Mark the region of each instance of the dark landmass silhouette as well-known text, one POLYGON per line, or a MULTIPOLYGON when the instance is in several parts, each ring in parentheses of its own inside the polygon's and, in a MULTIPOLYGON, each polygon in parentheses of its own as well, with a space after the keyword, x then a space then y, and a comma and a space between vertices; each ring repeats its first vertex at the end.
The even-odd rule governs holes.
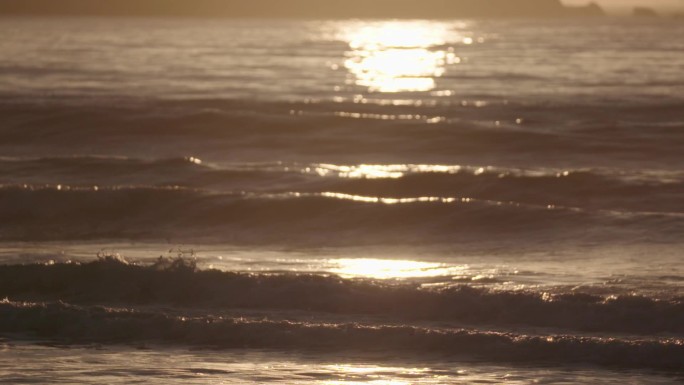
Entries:
POLYGON ((0 0, 0 15, 30 15, 57 16, 61 15, 120 16, 156 16, 201 17, 269 18, 440 18, 548 18, 604 16, 604 11, 595 3, 585 6, 574 7, 564 6, 559 0, 350 0, 153 0, 0 0))
POLYGON ((659 17, 658 13, 654 10, 650 8, 644 7, 635 7, 633 10, 633 16, 636 17, 659 17))

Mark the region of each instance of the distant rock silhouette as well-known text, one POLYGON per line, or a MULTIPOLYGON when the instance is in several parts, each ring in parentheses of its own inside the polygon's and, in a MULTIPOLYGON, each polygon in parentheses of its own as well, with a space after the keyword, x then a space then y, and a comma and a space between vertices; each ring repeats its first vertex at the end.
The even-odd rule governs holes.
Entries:
POLYGON ((566 8, 565 12, 570 16, 584 17, 588 17, 605 16, 605 11, 596 3, 592 2, 585 6, 567 7, 566 8))
POLYGON ((564 6, 560 0, 365 0, 108 0, 104 1, 90 0, 0 0, 0 15, 86 15, 109 16, 166 16, 199 17, 330 18, 486 18, 584 17, 605 15, 603 11, 595 2, 587 6, 575 7, 564 6))
POLYGON ((653 9, 645 7, 635 7, 633 10, 633 16, 636 17, 658 17, 659 15, 653 9))

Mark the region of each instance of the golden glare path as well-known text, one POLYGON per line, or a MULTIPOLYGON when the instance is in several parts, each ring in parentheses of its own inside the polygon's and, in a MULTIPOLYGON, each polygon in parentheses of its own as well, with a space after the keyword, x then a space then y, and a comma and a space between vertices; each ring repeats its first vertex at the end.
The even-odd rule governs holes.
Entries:
POLYGON ((354 27, 343 32, 341 38, 349 44, 350 50, 343 65, 356 77, 350 83, 365 87, 371 92, 416 92, 433 90, 436 86, 436 79, 444 74, 447 65, 460 62, 460 58, 453 53, 453 49, 445 49, 450 33, 448 25, 425 21, 405 22, 394 21, 354 27))
POLYGON ((351 278, 362 277, 380 279, 423 278, 456 275, 462 274, 467 268, 467 266, 447 266, 446 264, 404 260, 366 259, 337 259, 332 262, 338 266, 330 271, 344 278, 351 278))

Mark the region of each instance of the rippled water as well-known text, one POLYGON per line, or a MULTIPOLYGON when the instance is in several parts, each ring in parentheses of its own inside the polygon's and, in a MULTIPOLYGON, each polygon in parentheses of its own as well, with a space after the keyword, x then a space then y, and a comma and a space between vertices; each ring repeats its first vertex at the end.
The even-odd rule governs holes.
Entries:
POLYGON ((289 355, 266 351, 234 352, 195 351, 164 349, 157 351, 133 350, 116 348, 94 349, 76 348, 55 352, 55 348, 18 346, 5 348, 0 354, 1 378, 6 381, 50 383, 56 379, 66 382, 85 384, 129 384, 134 378, 143 383, 161 382, 171 384, 234 384, 257 383, 333 385, 349 384, 405 385, 410 384, 496 384, 500 383, 527 384, 532 377, 537 383, 581 383, 598 382, 608 384, 640 383, 665 384, 677 381, 678 377, 662 377, 636 372, 619 373, 615 371, 598 372, 581 368, 568 368, 560 370, 546 367, 522 367, 516 368, 494 365, 482 365, 466 362, 423 362, 418 366, 410 362, 397 362, 392 365, 367 364, 362 357, 341 357, 341 361, 329 361, 316 356, 299 354, 289 355), (24 361, 23 373, 12 373, 14 360, 19 357, 24 361), (52 368, 50 375, 44 374, 44 360, 51 360, 52 368))
POLYGON ((684 314, 681 255, 684 226, 684 80, 684 28, 682 23, 644 20, 538 21, 256 21, 176 19, 0 18, 0 224, 0 284, 1 382, 398 384, 485 383, 670 383, 681 379, 684 314))

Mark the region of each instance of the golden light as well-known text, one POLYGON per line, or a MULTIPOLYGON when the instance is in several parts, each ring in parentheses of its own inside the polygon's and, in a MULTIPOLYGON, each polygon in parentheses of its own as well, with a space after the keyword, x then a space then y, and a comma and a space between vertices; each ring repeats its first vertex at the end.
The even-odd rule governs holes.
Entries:
POLYGON ((466 266, 448 266, 444 264, 427 262, 404 260, 364 259, 338 259, 329 261, 336 266, 330 271, 344 278, 349 278, 362 277, 380 279, 423 278, 455 275, 466 269, 466 266))
POLYGON ((370 381, 326 381, 322 382, 322 385, 410 385, 411 383, 401 380, 372 380, 370 381))
POLYGON ((347 200, 358 202, 371 203, 377 203, 389 205, 416 203, 424 203, 429 202, 433 203, 437 202, 442 203, 453 203, 459 200, 457 198, 449 197, 433 197, 427 196, 421 197, 399 198, 394 198, 356 195, 332 192, 323 192, 318 194, 318 196, 334 199, 347 200))
POLYGON ((399 367, 365 366, 357 365, 338 364, 324 367, 333 372, 342 374, 344 380, 323 381, 320 385, 408 385, 412 383, 404 379, 388 378, 388 376, 404 377, 409 376, 413 378, 423 376, 429 373, 429 369, 423 368, 399 367))
POLYGON ((454 174, 462 171, 463 167, 456 165, 407 164, 394 164, 382 165, 370 164, 348 165, 322 164, 318 164, 314 167, 305 169, 305 172, 314 172, 321 176, 333 175, 340 178, 361 179, 397 179, 402 177, 409 173, 445 173, 454 174))
POLYGON ((370 92, 386 92, 429 91, 436 87, 435 79, 445 74, 446 65, 456 63, 460 60, 454 53, 444 49, 449 32, 446 25, 424 22, 382 22, 371 25, 350 28, 341 36, 350 46, 344 65, 355 77, 354 84, 367 87, 370 92))

